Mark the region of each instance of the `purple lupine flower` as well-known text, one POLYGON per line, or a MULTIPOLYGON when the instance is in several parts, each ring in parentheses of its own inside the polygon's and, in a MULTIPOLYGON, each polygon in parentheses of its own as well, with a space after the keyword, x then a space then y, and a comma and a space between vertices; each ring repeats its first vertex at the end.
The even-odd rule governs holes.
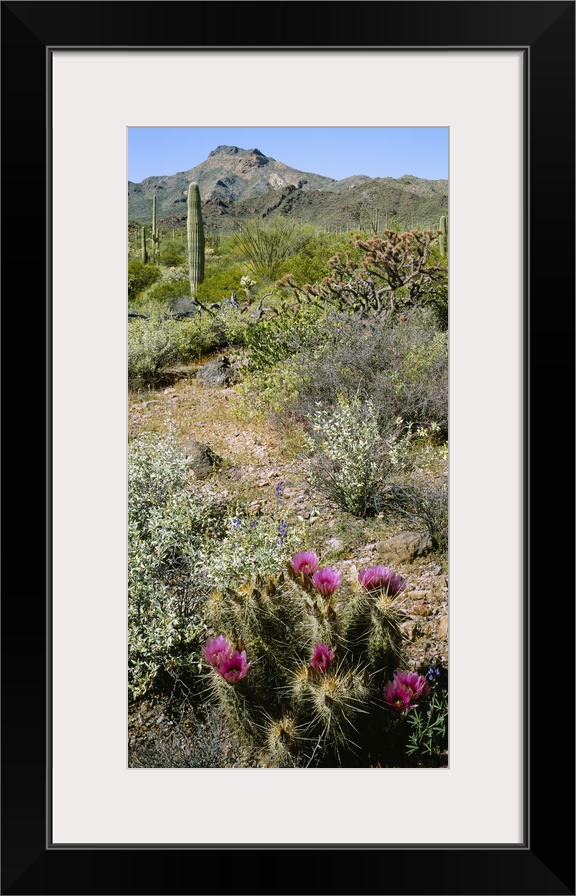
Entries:
POLYGON ((406 582, 401 576, 394 572, 389 568, 381 565, 359 570, 358 581, 363 588, 368 591, 385 591, 389 597, 394 597, 406 588, 406 582))
POLYGON ((413 704, 413 694, 412 690, 404 685, 395 678, 391 681, 388 681, 384 688, 383 695, 385 701, 394 711, 401 712, 410 708, 413 704))
POLYGON ((216 668, 220 666, 222 659, 229 656, 231 651, 231 644, 224 635, 220 635, 215 638, 207 641, 205 646, 202 650, 202 654, 208 663, 216 668))
POLYGON ((283 519, 277 527, 277 531, 279 540, 283 541, 287 538, 288 530, 288 526, 286 521, 283 519))
POLYGON ((222 677, 229 683, 234 684, 241 680, 246 674, 252 662, 246 662, 246 651, 239 652, 236 650, 230 655, 222 658, 217 670, 222 677))
POLYGON ((316 669, 323 672, 327 670, 331 664, 334 656, 335 650, 329 648, 325 643, 317 643, 315 646, 314 654, 311 661, 311 666, 316 669))
POLYGON ((303 573, 311 576, 316 570, 318 563, 318 558, 314 552, 310 551, 303 551, 295 554, 292 559, 291 566, 295 573, 299 575, 303 573))
POLYGON ((283 495, 284 486, 282 481, 279 481, 276 486, 275 489, 275 495, 278 500, 282 500, 281 499, 283 495))
POLYGON ((317 569, 312 578, 313 585, 322 596, 329 596, 336 590, 340 583, 341 573, 328 566, 317 569))

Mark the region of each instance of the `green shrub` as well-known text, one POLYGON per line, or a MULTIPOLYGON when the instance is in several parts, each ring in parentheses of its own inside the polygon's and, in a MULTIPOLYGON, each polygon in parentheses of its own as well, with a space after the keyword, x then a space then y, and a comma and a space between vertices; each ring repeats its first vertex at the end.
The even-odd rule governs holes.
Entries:
POLYGON ((132 696, 140 696, 151 688, 164 673, 175 674, 190 668, 192 655, 205 630, 202 614, 203 603, 210 591, 204 560, 206 539, 221 537, 225 530, 225 505, 210 485, 199 483, 190 478, 185 458, 178 452, 173 432, 166 437, 143 436, 128 443, 128 619, 129 689, 132 696))
POLYGON ((161 271, 159 267, 150 263, 144 263, 140 260, 134 260, 128 262, 128 299, 131 300, 144 291, 161 277, 161 271))
POLYGON ((410 466, 410 449, 409 440, 400 425, 385 436, 381 433, 373 404, 369 401, 349 400, 341 398, 336 408, 327 410, 319 406, 310 417, 310 429, 306 437, 307 450, 310 461, 308 474, 310 482, 343 510, 357 517, 364 518, 379 512, 381 503, 380 497, 390 480, 404 472, 410 466))
POLYGON ((383 498, 381 508, 406 521, 413 528, 419 529, 428 534, 436 551, 441 554, 446 554, 448 550, 448 482, 425 482, 411 481, 403 484, 395 484, 383 498))
POLYGON ((177 362, 179 355, 179 325, 177 321, 154 318, 147 320, 137 318, 129 321, 128 328, 128 383, 130 387, 135 389, 152 384, 159 373, 167 367, 177 362))

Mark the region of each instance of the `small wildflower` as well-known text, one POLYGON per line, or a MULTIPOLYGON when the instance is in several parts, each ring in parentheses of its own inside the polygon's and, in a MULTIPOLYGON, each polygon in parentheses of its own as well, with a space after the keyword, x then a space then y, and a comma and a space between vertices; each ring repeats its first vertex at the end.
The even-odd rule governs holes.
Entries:
POLYGON ((234 530, 237 530, 242 524, 242 520, 238 518, 233 518, 231 522, 232 522, 232 526, 234 530))
POLYGON ((312 578, 313 585, 322 596, 329 596, 336 590, 340 583, 341 573, 328 566, 317 569, 312 578))
POLYGON ((275 491, 275 495, 278 500, 281 500, 282 496, 283 496, 284 486, 282 481, 279 481, 276 486, 275 491))
POLYGON ((427 677, 429 681, 433 681, 435 677, 439 677, 441 673, 439 668, 435 667, 430 667, 427 673, 427 677))
POLYGON ((311 661, 311 666, 316 669, 323 672, 327 670, 331 664, 334 656, 335 650, 330 648, 325 644, 319 643, 315 645, 314 654, 311 661))
POLYGON ((287 538, 288 528, 286 521, 283 519, 277 527, 278 537, 280 541, 284 541, 287 538))
POLYGON ((251 521, 249 528, 252 529, 256 528, 258 526, 258 522, 257 521, 253 521, 252 523, 251 521))

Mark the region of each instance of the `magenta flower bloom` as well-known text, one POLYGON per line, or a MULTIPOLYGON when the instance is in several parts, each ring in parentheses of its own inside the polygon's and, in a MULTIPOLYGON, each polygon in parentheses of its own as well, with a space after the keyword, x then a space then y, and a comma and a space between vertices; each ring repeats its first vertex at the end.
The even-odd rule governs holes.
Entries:
POLYGON ((252 662, 246 662, 246 651, 239 652, 235 651, 230 655, 222 658, 217 670, 222 677, 229 683, 233 684, 241 680, 246 674, 252 662))
POLYGON ((218 668, 223 658, 228 657, 231 652, 231 644, 224 635, 220 635, 213 639, 209 639, 206 643, 205 647, 202 649, 202 653, 207 662, 216 668, 218 668))
POLYGON ((410 708, 413 704, 413 694, 412 690, 401 683, 401 682, 394 678, 385 685, 383 695, 385 701, 394 711, 401 712, 410 708))
POLYGON ((385 591, 389 596, 393 597, 400 593, 405 588, 406 584, 402 577, 395 573, 389 568, 382 565, 363 569, 358 572, 358 581, 363 588, 368 591, 385 591))
POLYGON ((328 647, 328 645, 321 643, 315 644, 315 649, 311 664, 312 667, 323 672, 327 670, 331 664, 334 656, 335 650, 328 647))
POLYGON ((313 585, 322 596, 329 596, 336 590, 340 583, 341 573, 328 566, 317 569, 312 578, 313 585))
POLYGON ((426 696, 429 691, 429 685, 426 677, 415 672, 405 671, 397 671, 394 676, 395 680, 412 691, 415 699, 421 697, 426 696))
POLYGON ((302 551, 294 555, 292 559, 292 567, 297 574, 299 575, 303 573, 310 576, 315 572, 318 564, 318 558, 314 552, 310 551, 302 551))

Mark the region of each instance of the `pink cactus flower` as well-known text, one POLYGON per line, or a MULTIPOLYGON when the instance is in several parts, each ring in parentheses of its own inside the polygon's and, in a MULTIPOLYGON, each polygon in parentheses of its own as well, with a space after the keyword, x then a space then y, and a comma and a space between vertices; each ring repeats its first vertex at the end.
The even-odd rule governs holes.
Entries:
POLYGON ((321 643, 315 645, 314 655, 311 661, 311 666, 316 669, 323 672, 329 668, 332 662, 334 656, 335 650, 328 647, 328 645, 321 643))
POLYGON ((397 671, 394 676, 395 680, 412 691, 415 699, 426 696, 429 691, 429 684, 426 677, 415 672, 405 671, 397 671))
POLYGON ((341 573, 328 566, 317 569, 312 578, 313 585, 322 596, 329 596, 336 590, 340 583, 341 573))
POLYGON ((314 573, 317 568, 318 562, 318 558, 314 552, 310 551, 302 551, 294 555, 292 559, 292 567, 297 574, 299 575, 303 573, 310 576, 314 573))
POLYGON ((220 635, 215 638, 207 641, 205 646, 202 650, 202 653, 207 662, 216 668, 218 668, 223 658, 228 657, 231 652, 231 644, 224 635, 220 635))
POLYGON ((368 591, 385 591, 389 597, 394 597, 406 588, 406 583, 403 578, 389 568, 382 565, 363 569, 358 572, 358 581, 363 588, 368 591))
POLYGON ((396 679, 394 679, 386 684, 384 688, 383 694, 385 702, 396 712, 401 712, 409 709, 413 704, 413 699, 414 695, 412 690, 404 685, 396 679))
POLYGON ((230 684, 234 684, 241 680, 247 674, 252 662, 246 662, 246 651, 239 652, 235 650, 231 655, 223 657, 217 670, 222 677, 230 684))

